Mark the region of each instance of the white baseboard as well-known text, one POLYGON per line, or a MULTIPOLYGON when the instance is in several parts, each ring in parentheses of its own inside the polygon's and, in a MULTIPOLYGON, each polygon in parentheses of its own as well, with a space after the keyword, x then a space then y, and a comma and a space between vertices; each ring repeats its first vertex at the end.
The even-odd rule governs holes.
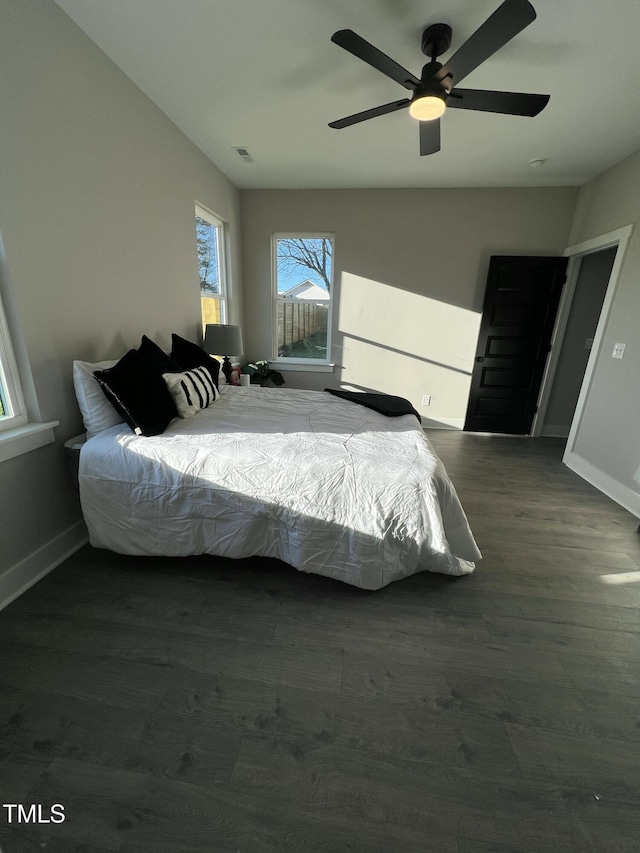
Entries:
POLYGON ((432 419, 421 415, 422 428, 439 429, 449 429, 462 430, 464 427, 464 419, 458 418, 444 418, 432 419))
POLYGON ((547 437, 567 438, 570 430, 570 425, 562 425, 544 424, 542 428, 541 435, 547 437))
POLYGON ((89 541, 85 521, 80 521, 57 536, 0 575, 0 611, 89 541))
POLYGON ((569 468, 638 518, 640 518, 640 494, 603 472, 576 454, 567 451, 562 460, 569 468))

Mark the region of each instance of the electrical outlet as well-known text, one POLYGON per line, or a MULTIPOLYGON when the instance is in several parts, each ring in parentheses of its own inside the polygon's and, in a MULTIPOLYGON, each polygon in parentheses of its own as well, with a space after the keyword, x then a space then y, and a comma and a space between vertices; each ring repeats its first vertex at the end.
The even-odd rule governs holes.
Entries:
POLYGON ((422 401, 421 405, 424 406, 430 406, 431 404, 431 395, 426 395, 426 394, 422 396, 422 401))
POLYGON ((624 355, 626 344, 622 343, 616 343, 613 348, 612 357, 618 359, 622 359, 624 355))

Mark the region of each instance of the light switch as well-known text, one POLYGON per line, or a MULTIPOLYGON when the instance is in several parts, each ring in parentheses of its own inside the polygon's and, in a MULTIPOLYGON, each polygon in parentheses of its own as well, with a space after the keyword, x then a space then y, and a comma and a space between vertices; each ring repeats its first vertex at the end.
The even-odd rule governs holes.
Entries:
POLYGON ((615 343, 612 354, 612 358, 622 359, 624 355, 626 344, 622 343, 615 343))
POLYGON ((584 349, 587 350, 591 350, 592 348, 593 342, 593 338, 587 338, 585 341, 584 349))

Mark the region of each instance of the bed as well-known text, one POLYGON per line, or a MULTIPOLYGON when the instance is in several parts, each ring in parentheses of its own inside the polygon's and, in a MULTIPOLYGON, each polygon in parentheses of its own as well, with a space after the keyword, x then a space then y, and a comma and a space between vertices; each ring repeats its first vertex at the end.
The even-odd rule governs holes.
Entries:
POLYGON ((136 435, 126 423, 102 423, 89 434, 80 454, 79 485, 82 508, 93 546, 131 555, 180 556, 208 554, 232 558, 259 556, 277 558, 304 572, 327 576, 368 590, 380 589, 391 582, 425 570, 458 576, 472 572, 480 554, 451 481, 413 414, 391 417, 323 392, 283 388, 221 386, 217 401, 188 418, 173 418, 161 435, 136 435))

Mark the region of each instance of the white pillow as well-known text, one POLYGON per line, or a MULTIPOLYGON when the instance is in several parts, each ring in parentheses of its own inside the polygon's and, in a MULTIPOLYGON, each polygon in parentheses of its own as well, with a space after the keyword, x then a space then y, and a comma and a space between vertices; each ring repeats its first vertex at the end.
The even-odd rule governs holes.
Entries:
POLYGON ((218 399, 220 395, 209 370, 202 366, 180 373, 164 373, 163 377, 181 418, 186 418, 190 417, 202 409, 206 408, 218 399))
POLYGON ((121 417, 106 397, 92 371, 107 369, 114 366, 118 360, 111 360, 94 363, 85 362, 75 360, 73 364, 73 379, 76 396, 83 420, 88 439, 110 427, 123 422, 121 417))

